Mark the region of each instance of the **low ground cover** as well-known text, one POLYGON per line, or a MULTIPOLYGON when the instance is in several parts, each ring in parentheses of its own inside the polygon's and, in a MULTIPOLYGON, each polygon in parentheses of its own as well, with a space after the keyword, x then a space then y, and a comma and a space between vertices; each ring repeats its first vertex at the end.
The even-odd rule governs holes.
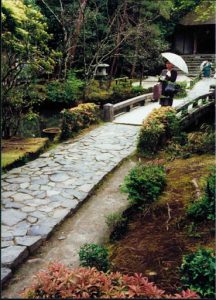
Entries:
POLYGON ((28 139, 14 137, 8 140, 2 140, 1 149, 2 147, 1 165, 3 170, 7 170, 18 165, 23 163, 32 158, 35 158, 40 153, 45 150, 45 149, 48 145, 48 138, 26 138, 28 139))
POLYGON ((123 190, 128 193, 129 207, 122 215, 126 219, 124 228, 118 225, 110 235, 110 261, 112 271, 119 271, 125 274, 132 274, 139 271, 155 282, 161 288, 171 293, 176 289, 189 288, 195 291, 202 297, 211 298, 214 294, 214 275, 216 267, 214 261, 214 225, 215 213, 214 208, 215 186, 214 133, 211 125, 203 125, 194 132, 182 132, 175 116, 175 111, 171 108, 164 108, 154 111, 145 121, 139 135, 137 160, 140 169, 149 169, 153 166, 162 166, 166 172, 166 177, 155 182, 149 174, 146 179, 141 172, 132 170, 125 179, 123 190), (148 206, 144 205, 137 207, 137 199, 144 201, 148 194, 152 196, 148 206), (158 183, 163 184, 163 179, 166 183, 165 189, 158 190, 158 183), (151 152, 155 154, 150 161, 149 157, 151 152), (157 197, 153 196, 157 190, 157 197), (136 200, 131 203, 131 198, 136 200), (199 263, 195 266, 198 259, 199 263))
POLYGON ((149 280, 140 274, 128 275, 124 275, 118 272, 106 273, 98 271, 96 268, 86 268, 70 269, 61 264, 53 263, 47 268, 49 269, 39 272, 36 276, 35 283, 21 295, 28 299, 49 298, 94 298, 133 298, 140 297, 145 299, 154 298, 190 299, 194 299, 198 298, 197 294, 188 290, 178 293, 173 294, 175 295, 166 294, 164 290, 159 289, 154 283, 147 281, 149 280))
POLYGON ((202 223, 196 224, 192 223, 186 216, 187 205, 191 202, 195 195, 195 190, 191 181, 195 178, 198 180, 200 186, 203 186, 203 180, 209 172, 209 168, 214 162, 214 155, 203 155, 201 159, 198 155, 188 159, 179 159, 165 164, 167 171, 167 186, 164 192, 155 204, 147 211, 137 211, 130 215, 128 226, 128 230, 124 237, 111 245, 111 261, 114 271, 119 271, 125 274, 132 274, 135 272, 141 272, 155 282, 161 288, 169 292, 173 292, 177 288, 182 286, 179 269, 181 265, 183 256, 198 249, 201 246, 211 249, 214 247, 214 224, 212 220, 205 219, 202 223), (195 226, 192 230, 190 226, 195 226))
MULTIPOLYGON (((193 202, 196 192, 192 182, 195 177, 200 188, 204 193, 206 181, 210 172, 210 168, 214 163, 214 155, 194 155, 190 158, 186 159, 177 159, 171 162, 163 160, 167 173, 167 185, 164 192, 154 204, 147 210, 132 210, 128 217, 127 231, 122 238, 110 245, 112 270, 121 272, 125 274, 132 274, 135 272, 141 272, 156 283, 160 287, 171 293, 177 288, 183 287, 181 280, 180 267, 182 263, 183 256, 197 251, 201 246, 207 249, 214 249, 214 222, 205 218, 202 222, 194 223, 188 218, 186 213, 188 205, 193 202)), ((202 275, 208 270, 208 264, 206 268, 202 267, 202 275)), ((215 287, 211 285, 211 292, 215 287)), ((187 287, 191 286, 188 282, 187 287)), ((204 294, 209 296, 209 293, 204 294)), ((154 162, 157 163, 158 159, 154 162)))

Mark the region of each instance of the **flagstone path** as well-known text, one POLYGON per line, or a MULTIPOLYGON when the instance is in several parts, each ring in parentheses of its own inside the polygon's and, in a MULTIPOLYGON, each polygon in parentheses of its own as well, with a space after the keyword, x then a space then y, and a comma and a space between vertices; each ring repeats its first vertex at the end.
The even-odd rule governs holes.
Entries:
POLYGON ((135 150, 136 146, 136 140, 139 127, 123 125, 118 125, 110 123, 99 127, 74 142, 68 141, 63 143, 56 148, 43 154, 37 159, 21 167, 13 169, 6 174, 2 176, 2 233, 1 237, 2 241, 1 262, 2 266, 1 273, 1 278, 4 283, 11 276, 11 272, 24 260, 40 246, 43 240, 47 239, 55 227, 61 223, 65 218, 76 210, 79 206, 91 193, 97 184, 125 158, 135 150))

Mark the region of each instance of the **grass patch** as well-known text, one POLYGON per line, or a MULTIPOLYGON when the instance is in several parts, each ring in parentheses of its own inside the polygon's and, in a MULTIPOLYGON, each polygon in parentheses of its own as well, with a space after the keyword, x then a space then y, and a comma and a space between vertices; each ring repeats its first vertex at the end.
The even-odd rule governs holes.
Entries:
POLYGON ((3 170, 8 170, 14 167, 24 163, 29 160, 36 157, 38 155, 47 147, 49 143, 49 139, 47 138, 18 138, 14 137, 8 140, 2 140, 2 146, 1 144, 2 149, 1 164, 3 170))

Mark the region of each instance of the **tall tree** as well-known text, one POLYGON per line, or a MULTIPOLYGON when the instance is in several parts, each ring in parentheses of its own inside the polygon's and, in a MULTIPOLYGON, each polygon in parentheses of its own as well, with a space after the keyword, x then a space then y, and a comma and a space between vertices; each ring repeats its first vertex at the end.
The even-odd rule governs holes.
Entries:
MULTIPOLYGON (((60 64, 59 77, 66 78, 68 69, 73 65, 78 41, 80 34, 81 29, 83 25, 84 18, 84 14, 88 0, 69 1, 65 0, 55 0, 51 3, 47 0, 41 0, 44 6, 41 6, 43 10, 47 17, 51 16, 58 23, 58 27, 62 33, 62 37, 58 32, 58 37, 60 37, 60 40, 58 44, 58 48, 62 53, 62 59, 60 64)), ((52 22, 51 24, 52 26, 56 23, 52 22)))
POLYGON ((55 61, 55 57, 56 53, 48 48, 47 43, 50 37, 46 30, 48 29, 44 18, 35 6, 28 4, 26 5, 24 0, 3 0, 2 3, 2 92, 2 129, 4 137, 8 137, 16 132, 22 114, 27 112, 32 106, 33 99, 27 97, 31 83, 35 76, 41 76, 44 74, 52 72, 55 61))

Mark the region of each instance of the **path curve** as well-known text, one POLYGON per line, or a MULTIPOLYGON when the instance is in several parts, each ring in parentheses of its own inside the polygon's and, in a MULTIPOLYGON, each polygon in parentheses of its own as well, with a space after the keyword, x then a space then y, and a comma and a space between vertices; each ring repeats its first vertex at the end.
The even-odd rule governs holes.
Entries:
POLYGON ((43 154, 37 159, 21 167, 13 169, 6 174, 2 176, 2 206, 1 265, 2 263, 1 276, 2 282, 6 282, 16 268, 32 253, 41 245, 42 241, 48 238, 51 234, 56 226, 60 224, 65 218, 76 210, 80 205, 92 192, 97 184, 125 158, 129 156, 136 148, 136 141, 139 128, 135 126, 119 125, 109 123, 95 129, 75 141, 68 141, 63 143, 56 148, 43 154))
POLYGON ((33 276, 42 269, 46 269, 49 262, 52 261, 57 261, 66 265, 74 268, 79 266, 79 257, 78 253, 81 246, 85 243, 106 244, 109 240, 110 231, 106 223, 106 216, 107 216, 114 212, 121 212, 125 210, 129 203, 127 199, 127 194, 120 192, 120 185, 122 185, 124 178, 136 163, 133 159, 127 159, 113 172, 106 179, 98 188, 94 194, 85 202, 73 216, 68 218, 55 230, 50 239, 43 244, 34 255, 29 257, 25 263, 23 263, 10 281, 8 286, 2 291, 2 298, 9 298, 15 299, 20 298, 20 292, 30 284, 33 280, 33 276))

